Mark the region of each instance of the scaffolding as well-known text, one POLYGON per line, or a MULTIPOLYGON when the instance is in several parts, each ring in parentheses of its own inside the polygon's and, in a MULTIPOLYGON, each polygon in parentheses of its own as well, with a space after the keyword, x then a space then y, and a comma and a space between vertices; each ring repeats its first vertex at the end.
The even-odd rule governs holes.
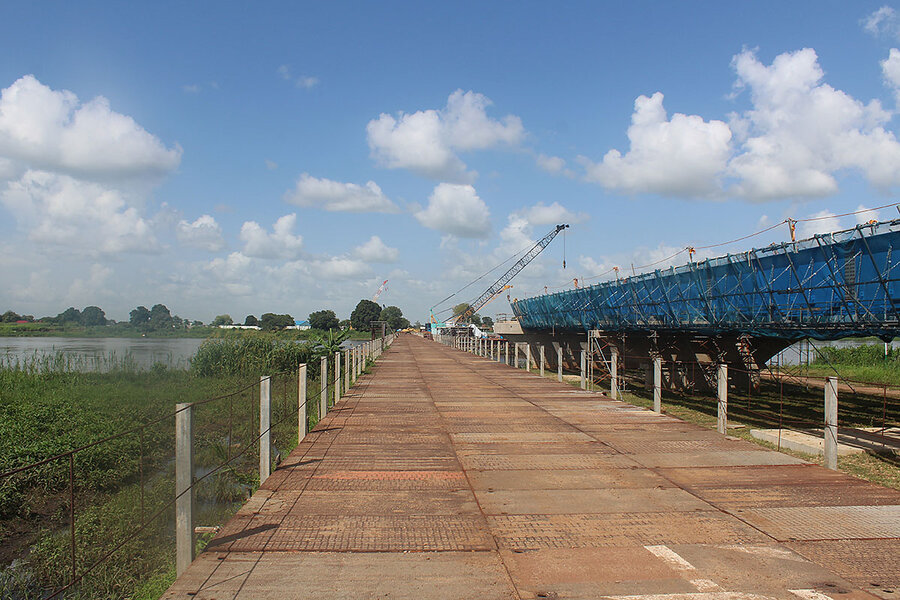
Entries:
POLYGON ((610 281, 583 288, 514 301, 513 310, 524 331, 585 332, 592 330, 651 333, 664 331, 715 336, 743 334, 796 340, 807 338, 829 340, 859 336, 878 336, 886 341, 900 335, 900 277, 892 256, 893 245, 900 247, 900 219, 863 225, 794 242, 788 242, 610 281))

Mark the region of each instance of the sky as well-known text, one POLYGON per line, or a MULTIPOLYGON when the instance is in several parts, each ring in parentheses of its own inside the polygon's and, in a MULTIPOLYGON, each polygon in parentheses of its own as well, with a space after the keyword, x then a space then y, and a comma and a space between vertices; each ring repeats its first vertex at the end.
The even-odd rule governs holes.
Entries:
MULTIPOLYGON (((289 313, 299 320, 316 310, 333 309, 341 319, 388 280, 379 303, 399 306, 410 320, 427 321, 431 306, 458 292, 434 311, 475 298, 523 252, 560 222, 572 225, 513 281, 510 297, 521 298, 615 277, 687 261, 684 247, 697 247, 694 260, 790 240, 785 218, 798 219, 798 237, 895 217, 900 181, 900 5, 880 1, 698 2, 398 2, 242 3, 0 2, 0 309, 42 316, 95 304, 120 321, 137 305, 166 304, 174 315, 205 321, 225 312, 241 322, 247 314, 289 313)), ((487 316, 511 311, 505 294, 480 311, 487 316)))

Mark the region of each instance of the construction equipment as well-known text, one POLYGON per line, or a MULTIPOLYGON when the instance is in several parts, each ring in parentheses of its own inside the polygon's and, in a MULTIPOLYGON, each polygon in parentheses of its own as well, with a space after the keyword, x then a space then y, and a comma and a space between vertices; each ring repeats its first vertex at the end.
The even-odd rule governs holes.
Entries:
POLYGON ((448 324, 455 324, 468 319, 500 293, 508 288, 507 284, 547 247, 552 240, 562 231, 569 228, 569 224, 560 224, 542 238, 496 281, 476 299, 470 303, 468 309, 448 321, 448 324))
POLYGON ((371 301, 375 302, 386 289, 387 287, 388 280, 384 280, 379 288, 373 296, 371 301))

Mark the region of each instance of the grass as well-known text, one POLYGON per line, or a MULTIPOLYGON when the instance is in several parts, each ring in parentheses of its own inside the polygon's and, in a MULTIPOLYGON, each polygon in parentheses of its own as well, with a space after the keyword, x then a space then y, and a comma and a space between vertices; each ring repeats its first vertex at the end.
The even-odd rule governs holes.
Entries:
MULTIPOLYGON (((226 396, 193 408, 195 468, 198 478, 230 458, 233 463, 197 484, 198 525, 223 523, 258 485, 259 375, 295 367, 300 360, 308 361, 308 428, 318 423, 318 359, 310 345, 289 343, 271 336, 257 336, 213 340, 202 345, 190 371, 159 368, 142 373, 122 363, 105 373, 70 372, 58 361, 0 366, 0 472, 23 466, 164 417, 144 430, 79 451, 75 456, 76 564, 81 573, 158 511, 141 534, 90 573, 69 598, 157 598, 174 579, 174 510, 169 504, 174 496, 174 418, 170 417, 176 403, 226 396)), ((0 598, 34 599, 67 582, 71 568, 69 527, 68 458, 0 480, 0 564, 14 563, 0 571, 0 598)), ((272 379, 273 446, 283 457, 297 444, 297 378, 294 370, 272 379)))

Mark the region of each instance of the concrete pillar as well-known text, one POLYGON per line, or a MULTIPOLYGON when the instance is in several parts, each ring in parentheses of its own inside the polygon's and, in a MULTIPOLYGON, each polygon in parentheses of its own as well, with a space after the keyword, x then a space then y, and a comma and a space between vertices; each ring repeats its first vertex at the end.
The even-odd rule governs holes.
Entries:
POLYGON ((320 385, 319 408, 319 419, 324 418, 327 413, 327 397, 328 375, 328 369, 327 356, 322 356, 320 363, 320 385))
POLYGON ((334 373, 334 404, 336 404, 340 401, 341 395, 341 354, 338 350, 334 355, 335 372, 334 373))
POLYGON ((193 520, 192 516, 194 503, 193 470, 192 403, 180 403, 176 405, 175 428, 175 455, 176 459, 175 472, 176 554, 176 570, 178 577, 187 570, 194 558, 193 520))
POLYGON ((661 402, 662 380, 662 361, 661 357, 653 357, 653 410, 657 413, 661 413, 661 402))
POLYGON ((618 376, 618 349, 614 347, 611 347, 610 372, 611 377, 610 388, 610 397, 615 400, 619 398, 618 389, 619 389, 618 376))
POLYGON ((838 424, 838 380, 834 377, 826 377, 825 394, 825 415, 824 438, 824 466, 829 469, 837 470, 837 452, 838 448, 837 444, 838 424))
POLYGON ((531 347, 530 343, 526 343, 526 371, 530 373, 531 367, 531 347))
POLYGON ((581 350, 580 355, 580 386, 582 390, 586 390, 586 355, 584 350, 581 350))
POLYGON ((563 353, 561 343, 557 348, 557 374, 558 382, 563 382, 563 353))
POLYGON ((348 393, 350 386, 351 367, 350 354, 350 349, 345 349, 344 354, 345 358, 344 377, 344 391, 348 393))
POLYGON ((717 379, 718 393, 717 428, 718 433, 725 434, 727 431, 727 398, 728 390, 727 367, 725 363, 718 365, 718 375, 717 379))
POLYGON ((545 348, 543 344, 542 344, 539 351, 540 357, 540 376, 544 378, 545 366, 545 348))
POLYGON ((307 365, 302 363, 299 367, 298 380, 298 443, 303 441, 307 432, 307 408, 306 404, 307 396, 307 365))
POLYGON ((267 479, 271 472, 271 376, 260 376, 260 453, 259 457, 260 473, 260 485, 267 479))
POLYGON ((518 368, 519 356, 519 343, 515 343, 514 362, 514 368, 518 368))

